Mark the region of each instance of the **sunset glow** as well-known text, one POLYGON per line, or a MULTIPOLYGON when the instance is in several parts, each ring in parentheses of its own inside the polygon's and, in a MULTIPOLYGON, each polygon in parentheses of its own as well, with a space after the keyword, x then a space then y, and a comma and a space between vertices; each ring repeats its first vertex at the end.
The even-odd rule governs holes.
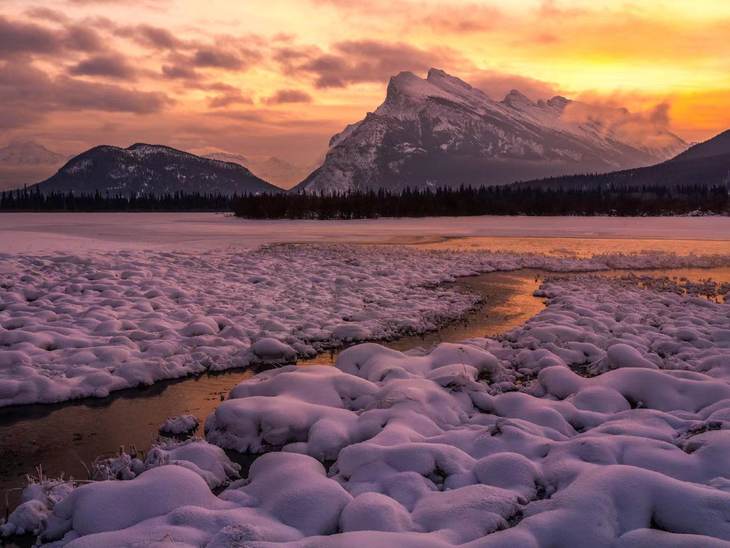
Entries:
POLYGON ((689 142, 708 138, 730 126, 730 3, 721 0, 624 2, 554 1, 477 2, 396 0, 364 2, 345 0, 279 0, 235 2, 228 0, 36 0, 0 0, 0 146, 17 139, 34 139, 68 155, 100 143, 126 145, 138 141, 162 143, 197 152, 220 150, 254 156, 274 155, 300 165, 315 165, 325 152, 329 137, 381 103, 388 77, 404 69, 423 74, 435 65, 483 89, 498 100, 513 87, 536 99, 559 95, 627 107, 633 112, 648 112, 666 103, 669 128, 689 142))

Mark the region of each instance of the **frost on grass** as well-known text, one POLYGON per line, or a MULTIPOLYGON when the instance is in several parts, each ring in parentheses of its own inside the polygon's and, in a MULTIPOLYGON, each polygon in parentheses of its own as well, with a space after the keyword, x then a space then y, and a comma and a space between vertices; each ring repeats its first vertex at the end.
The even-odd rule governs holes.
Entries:
MULTIPOLYGON (((61 503, 82 484, 106 483, 110 480, 131 480, 152 469, 174 465, 187 470, 198 476, 195 481, 202 481, 211 489, 217 489, 239 478, 240 466, 232 462, 221 448, 201 440, 171 441, 161 440, 154 444, 146 456, 137 453, 133 448, 128 452, 122 450, 116 457, 100 459, 93 463, 90 472, 92 480, 82 481, 47 478, 40 469, 35 477, 28 477, 28 485, 23 489, 20 504, 0 526, 0 537, 11 537, 17 535, 53 535, 56 528, 67 529, 60 518, 64 507, 61 503)), ((96 512, 124 512, 125 508, 101 507, 96 512)))
POLYGON ((325 349, 366 340, 379 340, 431 330, 460 316, 475 305, 475 297, 438 284, 459 276, 524 267, 579 271, 626 267, 710 266, 730 263, 730 257, 681 257, 659 254, 597 256, 586 260, 474 252, 428 252, 397 248, 373 248, 353 246, 277 246, 253 251, 211 251, 199 253, 141 251, 112 253, 90 252, 83 255, 2 255, 0 273, 0 405, 55 402, 88 396, 105 397, 110 391, 203 372, 261 363, 282 365, 325 349))
POLYGON ((262 373, 239 384, 205 424, 207 441, 241 452, 264 453, 253 464, 247 479, 234 482, 218 496, 213 495, 202 476, 180 466, 158 466, 127 482, 103 482, 79 487, 53 507, 42 534, 46 540, 73 547, 129 546, 172 541, 176 546, 247 547, 280 546, 544 547, 557 546, 626 547, 727 546, 730 542, 730 418, 730 305, 620 280, 585 279, 554 281, 542 286, 550 305, 529 322, 500 340, 476 339, 459 344, 443 344, 430 351, 397 352, 372 343, 355 346, 340 354, 336 366, 285 367, 262 373))
POLYGON ((197 417, 188 414, 168 418, 160 427, 159 430, 160 434, 170 436, 183 436, 192 434, 199 427, 199 421, 197 417))

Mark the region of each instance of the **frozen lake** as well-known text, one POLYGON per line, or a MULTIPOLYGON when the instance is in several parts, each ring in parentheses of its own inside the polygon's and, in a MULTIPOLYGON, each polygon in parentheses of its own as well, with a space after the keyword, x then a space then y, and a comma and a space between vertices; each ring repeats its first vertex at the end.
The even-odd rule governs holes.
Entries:
POLYGON ((625 250, 626 240, 632 240, 631 249, 650 249, 673 250, 673 241, 702 241, 701 249, 689 245, 695 252, 728 253, 730 236, 730 217, 666 217, 644 218, 588 217, 449 217, 414 219, 389 219, 342 221, 251 221, 214 213, 2 213, 0 217, 0 252, 20 253, 62 251, 142 249, 190 250, 256 247, 263 244, 286 242, 315 242, 417 244, 452 247, 460 244, 477 242, 479 247, 543 252, 565 247, 565 243, 555 239, 587 241, 585 246, 593 249, 592 240, 620 240, 610 248, 625 250))

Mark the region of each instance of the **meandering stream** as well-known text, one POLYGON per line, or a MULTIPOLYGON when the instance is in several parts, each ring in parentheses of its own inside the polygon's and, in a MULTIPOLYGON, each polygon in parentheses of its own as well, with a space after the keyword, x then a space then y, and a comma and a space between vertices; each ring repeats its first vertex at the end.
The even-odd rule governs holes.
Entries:
MULTIPOLYGON (((147 387, 123 390, 101 399, 87 399, 52 405, 25 405, 0 409, 0 492, 6 493, 5 499, 10 509, 16 505, 26 474, 33 473, 36 466, 42 466, 43 473, 52 477, 62 474, 82 479, 88 477, 88 468, 96 457, 112 455, 122 446, 147 450, 157 436, 159 426, 169 416, 190 413, 204 420, 235 385, 254 373, 249 370, 231 370, 173 381, 166 381, 147 387)), ((461 289, 482 296, 482 304, 462 319, 424 336, 410 336, 382 344, 400 350, 421 346, 428 348, 445 341, 457 342, 474 337, 497 336, 525 322, 543 307, 542 300, 533 296, 545 273, 533 270, 521 270, 512 272, 494 272, 458 280, 455 285, 461 289)), ((730 281, 730 267, 708 270, 646 271, 651 275, 667 275, 692 279, 714 278, 723 281, 730 281)), ((304 366, 311 363, 332 363, 336 357, 334 353, 321 355, 314 359, 300 362, 304 366)), ((608 275, 627 274, 623 272, 613 272, 608 275)))

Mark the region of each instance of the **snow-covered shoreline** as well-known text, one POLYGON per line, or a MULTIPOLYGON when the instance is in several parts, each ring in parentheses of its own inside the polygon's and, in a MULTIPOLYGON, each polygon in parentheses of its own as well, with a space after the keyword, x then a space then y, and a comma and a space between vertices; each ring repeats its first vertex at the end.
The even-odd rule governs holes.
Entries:
POLYGON ((14 404, 59 402, 89 396, 103 397, 116 390, 199 373, 268 362, 280 364, 346 343, 385 339, 432 330, 473 308, 477 298, 442 284, 458 277, 499 270, 534 268, 558 272, 637 268, 710 267, 730 264, 730 256, 677 256, 658 253, 597 255, 591 259, 548 257, 543 255, 476 252, 422 251, 405 248, 334 245, 276 245, 252 251, 217 250, 200 253, 148 251, 90 252, 77 254, 3 255, 0 276, 0 407, 14 404))
POLYGON ((430 351, 402 353, 368 342, 341 353, 335 366, 285 367, 263 372, 239 384, 205 424, 207 441, 226 448, 267 453, 255 461, 246 480, 234 482, 217 497, 190 466, 153 466, 134 479, 83 485, 42 509, 44 539, 73 547, 132 546, 167 539, 181 546, 438 546, 566 546, 625 547, 726 546, 730 541, 730 467, 727 460, 730 426, 730 305, 683 293, 670 284, 587 276, 545 282, 541 290, 549 305, 524 325, 498 340, 475 339, 459 344, 445 343, 430 351), (111 500, 119 511, 109 516, 102 510, 111 500))

